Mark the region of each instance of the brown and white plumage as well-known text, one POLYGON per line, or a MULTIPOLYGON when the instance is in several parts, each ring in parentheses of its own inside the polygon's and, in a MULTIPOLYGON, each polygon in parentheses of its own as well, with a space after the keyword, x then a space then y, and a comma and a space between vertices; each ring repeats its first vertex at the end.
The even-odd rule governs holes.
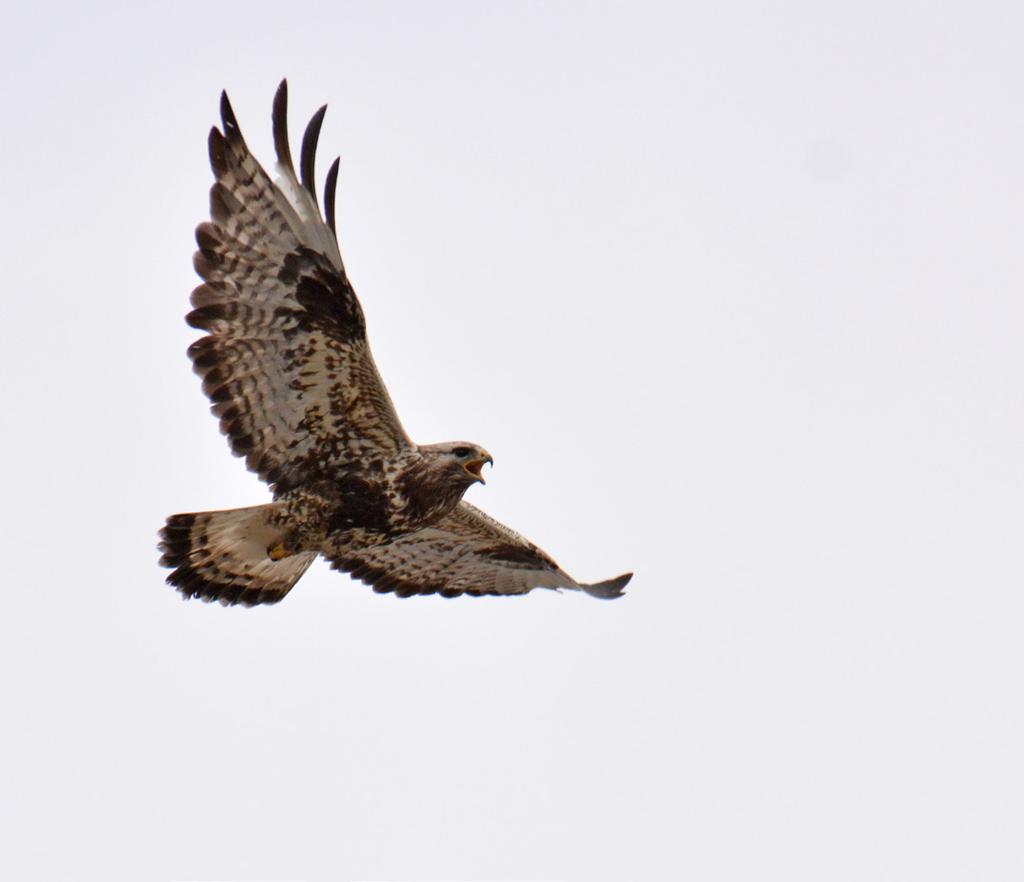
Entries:
POLYGON ((378 593, 393 592, 401 597, 436 593, 448 597, 461 595, 506 595, 526 593, 536 587, 577 589, 602 598, 618 597, 629 580, 629 574, 596 584, 580 584, 566 573, 544 552, 523 537, 465 501, 436 523, 399 537, 386 544, 364 548, 332 547, 329 539, 322 552, 332 565, 373 586, 378 593))
POLYGON ((243 139, 226 94, 221 99, 223 134, 214 127, 209 135, 209 153, 216 180, 210 191, 211 222, 197 227, 196 271, 206 281, 193 292, 188 323, 209 333, 190 347, 189 354, 235 454, 245 456, 248 466, 269 483, 282 490, 338 473, 370 452, 391 457, 414 447, 401 425, 369 351, 362 309, 346 277, 334 233, 320 218, 312 182, 313 155, 324 108, 311 121, 303 141, 303 181, 297 180, 288 148, 286 124, 287 88, 283 82, 274 101, 274 127, 280 185, 276 185, 251 155, 243 139))
POLYGON ((275 561, 268 556, 267 549, 279 541, 281 533, 269 520, 269 505, 217 512, 175 515, 169 518, 162 532, 165 565, 174 567, 173 582, 186 597, 199 597, 205 600, 219 600, 223 603, 251 605, 276 603, 285 596, 317 556, 315 552, 306 552, 275 561))
POLYGON ((287 85, 282 81, 273 103, 273 126, 277 177, 274 181, 249 152, 225 93, 221 98, 222 130, 211 129, 208 149, 216 181, 210 191, 210 221, 199 224, 194 266, 205 282, 193 291, 189 324, 206 332, 188 351, 234 453, 273 488, 274 502, 251 509, 171 516, 162 532, 162 563, 174 570, 167 579, 186 596, 246 605, 277 602, 287 593, 318 553, 379 590, 399 594, 522 594, 536 587, 580 589, 599 597, 617 597, 630 575, 591 585, 577 583, 532 543, 460 500, 491 456, 468 442, 418 446, 405 433, 370 353, 362 309, 347 278, 335 235, 334 202, 338 160, 329 169, 324 197, 325 223, 317 203, 313 166, 325 106, 314 115, 303 136, 298 176, 292 161, 286 125, 287 85))

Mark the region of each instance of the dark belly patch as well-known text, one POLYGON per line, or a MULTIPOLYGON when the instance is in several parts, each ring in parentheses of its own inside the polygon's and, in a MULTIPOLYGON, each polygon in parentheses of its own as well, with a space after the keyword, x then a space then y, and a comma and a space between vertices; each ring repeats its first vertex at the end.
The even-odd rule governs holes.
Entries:
POLYGON ((330 521, 330 532, 360 529, 375 532, 386 532, 393 528, 391 499, 386 485, 357 476, 347 476, 335 485, 338 495, 338 507, 330 521))

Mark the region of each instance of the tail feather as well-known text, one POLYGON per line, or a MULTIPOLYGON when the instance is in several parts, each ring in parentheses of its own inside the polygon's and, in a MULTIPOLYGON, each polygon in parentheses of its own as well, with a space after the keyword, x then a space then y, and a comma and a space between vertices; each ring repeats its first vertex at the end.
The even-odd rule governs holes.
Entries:
POLYGON ((316 557, 316 552, 302 552, 274 561, 267 551, 283 539, 280 530, 266 522, 271 506, 264 506, 213 512, 178 514, 169 517, 160 534, 161 564, 173 570, 166 580, 187 599, 199 597, 205 601, 217 600, 224 605, 242 604, 247 606, 278 603, 295 584, 316 557))

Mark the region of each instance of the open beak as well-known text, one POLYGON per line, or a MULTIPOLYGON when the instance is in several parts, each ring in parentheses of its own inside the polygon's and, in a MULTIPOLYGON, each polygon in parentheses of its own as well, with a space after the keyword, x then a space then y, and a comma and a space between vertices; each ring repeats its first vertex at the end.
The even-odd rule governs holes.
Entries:
POLYGON ((478 457, 468 461, 464 464, 464 469, 477 481, 483 484, 486 483, 482 475, 482 469, 485 463, 493 466, 493 459, 489 454, 481 453, 482 454, 478 457))

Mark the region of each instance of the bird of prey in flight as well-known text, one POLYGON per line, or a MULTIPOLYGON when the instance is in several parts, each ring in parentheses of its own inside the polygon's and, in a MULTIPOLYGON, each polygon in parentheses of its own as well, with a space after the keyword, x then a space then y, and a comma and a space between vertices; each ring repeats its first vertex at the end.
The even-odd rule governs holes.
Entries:
POLYGON ((188 323, 206 333, 187 350, 232 450, 271 487, 274 501, 261 506, 170 516, 161 532, 161 563, 172 570, 167 579, 184 597, 246 605, 277 603, 287 594, 318 555, 382 593, 455 595, 521 595, 537 587, 579 590, 600 598, 618 598, 632 574, 590 584, 577 582, 540 548, 461 499, 493 459, 481 445, 463 441, 418 445, 405 433, 371 355, 363 312, 345 271, 336 237, 334 204, 339 162, 336 158, 326 176, 323 216, 317 202, 313 161, 326 106, 315 113, 305 131, 296 175, 287 132, 287 82, 282 80, 274 99, 272 118, 276 163, 273 179, 248 150, 226 94, 221 95, 221 129, 211 128, 208 144, 215 181, 210 191, 210 220, 197 226, 194 266, 203 283, 192 292, 188 323))

